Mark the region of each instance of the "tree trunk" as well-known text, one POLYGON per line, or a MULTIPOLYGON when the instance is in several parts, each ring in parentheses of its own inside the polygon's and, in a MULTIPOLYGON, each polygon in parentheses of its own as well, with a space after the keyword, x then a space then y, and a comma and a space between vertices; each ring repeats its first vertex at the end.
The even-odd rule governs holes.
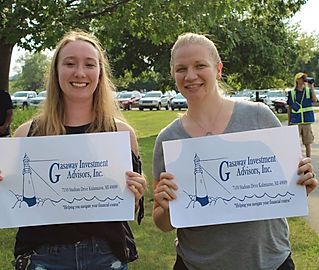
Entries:
POLYGON ((4 90, 8 91, 9 89, 9 76, 11 59, 12 51, 15 44, 7 44, 4 39, 0 39, 0 90, 4 90))

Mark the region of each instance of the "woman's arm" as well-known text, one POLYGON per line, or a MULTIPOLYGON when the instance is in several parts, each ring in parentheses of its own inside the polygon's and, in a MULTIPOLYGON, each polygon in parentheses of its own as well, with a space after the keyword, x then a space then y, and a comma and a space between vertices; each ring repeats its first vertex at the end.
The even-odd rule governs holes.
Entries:
MULTIPOLYGON (((126 172, 127 180, 127 184, 130 190, 134 193, 135 199, 135 206, 136 210, 138 209, 139 205, 139 201, 143 196, 145 192, 147 189, 147 182, 144 175, 136 172, 131 171, 127 171, 129 172, 126 172)), ((118 132, 119 131, 129 131, 130 135, 130 139, 131 147, 132 152, 138 157, 139 155, 137 139, 134 131, 133 128, 126 123, 119 120, 116 120, 116 124, 118 132)))

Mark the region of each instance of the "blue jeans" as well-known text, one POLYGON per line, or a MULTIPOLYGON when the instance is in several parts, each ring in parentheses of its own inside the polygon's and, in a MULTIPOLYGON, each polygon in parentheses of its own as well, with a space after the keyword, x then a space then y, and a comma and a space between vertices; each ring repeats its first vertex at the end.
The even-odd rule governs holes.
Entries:
POLYGON ((50 245, 42 246, 36 249, 29 255, 18 256, 16 262, 16 269, 23 270, 128 270, 127 264, 122 262, 114 256, 107 242, 104 240, 92 238, 92 239, 85 240, 72 244, 50 245))

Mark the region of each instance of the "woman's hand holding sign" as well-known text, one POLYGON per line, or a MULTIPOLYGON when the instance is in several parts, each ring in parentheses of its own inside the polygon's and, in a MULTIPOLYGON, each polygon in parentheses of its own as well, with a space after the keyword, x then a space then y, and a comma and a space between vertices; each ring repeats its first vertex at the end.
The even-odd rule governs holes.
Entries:
POLYGON ((130 190, 134 193, 135 198, 135 202, 137 205, 140 199, 141 199, 147 188, 147 185, 146 180, 144 176, 136 172, 128 171, 130 172, 126 172, 127 178, 127 184, 130 190))
POLYGON ((298 181, 298 184, 303 185, 306 187, 307 195, 309 195, 318 185, 318 181, 314 172, 313 167, 311 163, 311 158, 303 158, 300 162, 298 166, 298 175, 300 175, 300 177, 298 181))

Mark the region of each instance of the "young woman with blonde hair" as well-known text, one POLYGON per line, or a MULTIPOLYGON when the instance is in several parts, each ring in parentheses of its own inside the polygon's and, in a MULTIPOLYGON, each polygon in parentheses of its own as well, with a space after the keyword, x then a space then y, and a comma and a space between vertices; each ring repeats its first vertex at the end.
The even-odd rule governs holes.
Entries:
MULTIPOLYGON (((126 174, 128 188, 135 194, 136 209, 140 208, 139 217, 139 223, 143 213, 143 197, 146 187, 146 181, 141 172, 141 165, 136 137, 134 131, 125 121, 121 120, 121 115, 113 97, 114 86, 111 79, 110 67, 97 38, 87 33, 79 31, 74 31, 66 34, 57 45, 51 64, 47 90, 47 97, 42 110, 33 120, 23 124, 16 130, 14 137, 33 136, 41 136, 98 132, 129 131, 131 144, 133 171, 126 174)), ((137 254, 132 233, 127 222, 92 222, 88 223, 81 223, 50 225, 19 228, 16 239, 15 249, 16 269, 57 269, 61 270, 78 269, 112 269, 123 270, 127 269, 127 263, 136 259, 137 254)))
MULTIPOLYGON (((264 128, 279 127, 280 123, 276 117, 268 107, 262 103, 244 102, 236 102, 221 95, 218 84, 221 77, 223 65, 217 50, 213 42, 203 35, 188 33, 179 36, 171 51, 171 72, 178 89, 187 100, 188 110, 184 115, 174 121, 161 131, 156 140, 153 159, 154 199, 153 219, 157 227, 163 231, 170 231, 174 229, 170 221, 169 202, 176 199, 177 186, 174 182, 174 175, 166 171, 163 156, 162 142, 172 140, 245 131, 264 128)), ((256 221, 177 229, 177 258, 173 270, 256 270, 295 269, 290 255, 289 231, 286 219, 273 219, 256 221)), ((300 175, 298 184, 306 186, 307 193, 311 192, 317 185, 310 158, 302 159, 297 170, 300 175)))

